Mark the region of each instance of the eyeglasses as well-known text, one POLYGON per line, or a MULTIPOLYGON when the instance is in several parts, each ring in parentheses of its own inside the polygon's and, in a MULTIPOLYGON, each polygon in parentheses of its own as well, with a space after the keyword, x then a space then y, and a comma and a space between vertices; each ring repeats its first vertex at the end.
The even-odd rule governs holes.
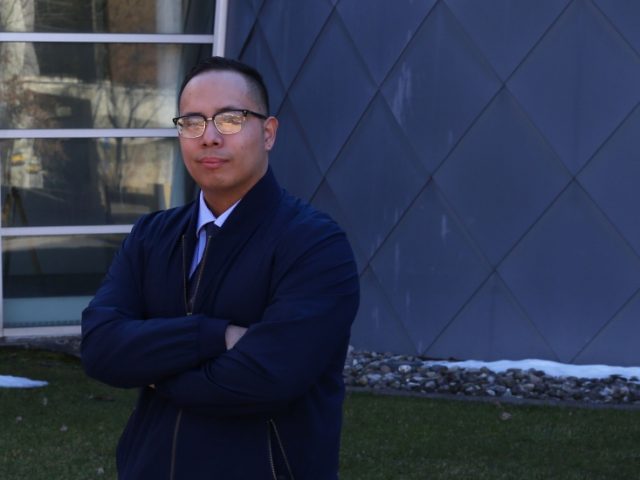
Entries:
POLYGON ((174 118, 172 120, 177 129, 180 136, 191 139, 200 137, 204 134, 208 122, 212 121, 219 133, 226 135, 234 134, 241 131, 248 115, 250 114, 264 120, 268 118, 265 115, 245 109, 246 110, 233 110, 221 111, 209 118, 201 114, 191 114, 174 118))

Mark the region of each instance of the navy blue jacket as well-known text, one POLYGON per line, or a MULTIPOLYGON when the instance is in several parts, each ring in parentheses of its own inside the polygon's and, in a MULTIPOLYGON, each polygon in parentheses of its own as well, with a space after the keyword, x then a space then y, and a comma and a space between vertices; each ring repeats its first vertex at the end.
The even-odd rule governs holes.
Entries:
POLYGON ((196 203, 141 217, 125 240, 96 295, 82 315, 82 362, 89 376, 116 387, 141 387, 139 399, 119 442, 116 458, 120 480, 275 479, 336 479, 344 389, 342 374, 351 325, 357 310, 359 290, 357 269, 346 236, 330 218, 282 191, 270 170, 243 198, 205 252, 203 275, 191 313, 186 306, 186 277, 195 246, 196 203), (224 333, 229 322, 249 329, 233 348, 226 351, 224 333))

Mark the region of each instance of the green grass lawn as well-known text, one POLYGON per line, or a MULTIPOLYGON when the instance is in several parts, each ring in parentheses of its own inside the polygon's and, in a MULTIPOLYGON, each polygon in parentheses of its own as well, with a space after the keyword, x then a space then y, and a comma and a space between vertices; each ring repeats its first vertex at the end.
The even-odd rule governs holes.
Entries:
MULTIPOLYGON (((349 395, 346 403, 342 447, 341 480, 373 479, 582 479, 640 479, 640 411, 505 405, 408 397, 380 396, 356 393, 349 395)), ((0 375, 24 376, 50 382, 48 387, 33 389, 0 389, 0 480, 64 480, 115 479, 114 452, 117 439, 135 400, 135 392, 109 388, 85 377, 77 359, 51 353, 2 348, 0 352, 0 375)))

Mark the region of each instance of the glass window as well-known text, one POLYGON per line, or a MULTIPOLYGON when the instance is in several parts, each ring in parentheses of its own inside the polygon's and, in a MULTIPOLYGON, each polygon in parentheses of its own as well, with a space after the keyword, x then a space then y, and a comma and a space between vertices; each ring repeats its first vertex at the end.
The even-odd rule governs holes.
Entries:
MULTIPOLYGON (((78 325, 81 312, 95 292, 124 236, 123 232, 143 214, 181 204, 194 197, 196 186, 184 170, 171 118, 177 114, 177 92, 186 70, 200 59, 212 55, 215 0, 0 0, 0 47, 0 130, 11 130, 9 138, 0 138, 0 228, 26 227, 26 229, 0 231, 2 280, 0 329, 37 326, 78 325), (110 38, 120 42, 122 37, 109 34, 150 34, 145 43, 111 43, 110 38), (105 129, 87 137, 73 129, 105 129), (47 129, 65 129, 65 134, 53 133, 47 129), (139 132, 125 129, 165 129, 139 132), (74 39, 94 43, 71 43, 74 39)), ((140 37, 126 35, 126 41, 138 42, 140 37)))
POLYGON ((125 235, 112 234, 110 235, 91 235, 24 237, 4 237, 2 243, 4 311, 4 328, 33 326, 66 325, 77 324, 80 313, 97 289, 125 235))
POLYGON ((176 94, 186 65, 191 65, 206 52, 210 52, 212 45, 130 44, 86 44, 9 42, 0 44, 0 115, 0 128, 20 129, 31 128, 173 128, 171 120, 177 109, 176 94))
POLYGON ((210 0, 86 0, 1 0, 0 5, 0 31, 23 32, 107 33, 163 33, 212 34, 215 2, 210 0))
POLYGON ((141 215, 185 201, 185 181, 177 138, 101 138, 97 139, 28 139, 0 140, 2 220, 2 227, 131 224, 141 215))

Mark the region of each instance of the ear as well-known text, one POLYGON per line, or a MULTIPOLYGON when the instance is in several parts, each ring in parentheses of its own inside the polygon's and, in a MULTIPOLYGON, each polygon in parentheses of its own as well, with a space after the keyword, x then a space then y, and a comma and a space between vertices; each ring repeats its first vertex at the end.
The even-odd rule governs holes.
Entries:
POLYGON ((279 124, 277 118, 272 116, 267 118, 264 122, 264 145, 266 151, 270 151, 273 147, 275 143, 278 126, 279 124))

